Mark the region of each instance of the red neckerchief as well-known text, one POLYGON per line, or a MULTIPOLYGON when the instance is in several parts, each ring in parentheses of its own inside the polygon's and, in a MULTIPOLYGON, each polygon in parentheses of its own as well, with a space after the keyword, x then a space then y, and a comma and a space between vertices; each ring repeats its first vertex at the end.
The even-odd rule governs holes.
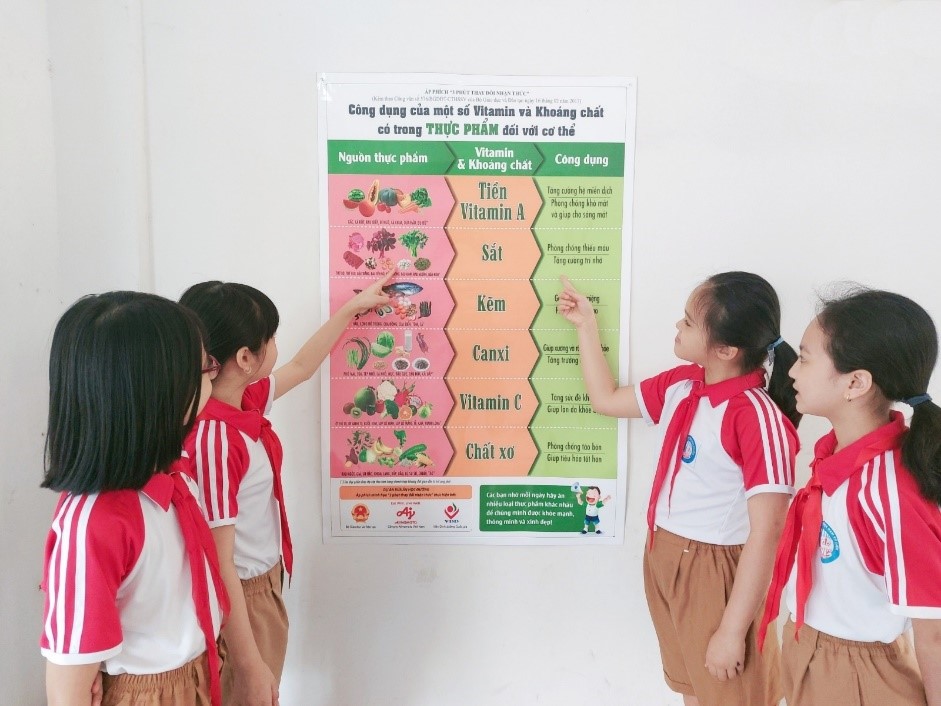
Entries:
POLYGON ((211 398, 200 416, 218 420, 231 425, 248 436, 254 441, 261 440, 269 459, 273 474, 273 493, 279 508, 281 536, 281 551, 285 570, 290 577, 293 572, 293 549, 284 501, 281 472, 283 457, 283 450, 279 439, 273 430, 270 422, 259 409, 238 409, 217 399, 211 398))
POLYGON ((749 389, 764 386, 764 371, 760 370, 716 383, 708 385, 704 383, 705 370, 700 367, 692 379, 691 389, 687 397, 680 401, 667 427, 655 475, 647 512, 647 521, 652 545, 657 503, 664 483, 669 475, 670 479, 668 502, 671 497, 677 474, 682 461, 683 451, 700 399, 706 396, 714 407, 749 389))
POLYGON ((795 620, 795 636, 803 623, 806 603, 812 589, 813 575, 813 561, 819 546, 822 519, 822 493, 830 496, 844 483, 861 470, 872 459, 890 449, 899 447, 907 430, 902 413, 891 411, 889 423, 864 436, 838 452, 834 453, 837 442, 836 435, 832 430, 818 441, 814 449, 815 457, 811 464, 812 474, 808 484, 797 493, 790 507, 778 547, 773 574, 758 634, 758 647, 762 649, 768 625, 779 613, 781 596, 795 564, 797 568, 796 585, 797 600, 795 620))
POLYGON ((229 611, 229 600, 220 572, 215 543, 199 504, 184 479, 180 461, 173 464, 168 473, 158 473, 151 478, 142 490, 146 494, 166 511, 172 505, 176 511, 178 523, 182 533, 187 557, 191 573, 191 591, 198 623, 205 639, 210 683, 210 695, 213 706, 221 706, 222 702, 219 674, 220 663, 210 606, 210 598, 205 566, 208 565, 214 586, 223 620, 229 611))

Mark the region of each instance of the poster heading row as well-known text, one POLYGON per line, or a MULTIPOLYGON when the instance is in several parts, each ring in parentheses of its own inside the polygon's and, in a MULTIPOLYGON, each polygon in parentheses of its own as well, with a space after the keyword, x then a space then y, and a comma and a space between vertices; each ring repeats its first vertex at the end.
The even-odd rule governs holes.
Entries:
POLYGON ((436 141, 432 142, 365 140, 329 140, 328 145, 328 172, 332 174, 401 174, 405 175, 450 174, 480 175, 624 177, 625 149, 624 143, 555 143, 495 142, 489 143, 436 141))

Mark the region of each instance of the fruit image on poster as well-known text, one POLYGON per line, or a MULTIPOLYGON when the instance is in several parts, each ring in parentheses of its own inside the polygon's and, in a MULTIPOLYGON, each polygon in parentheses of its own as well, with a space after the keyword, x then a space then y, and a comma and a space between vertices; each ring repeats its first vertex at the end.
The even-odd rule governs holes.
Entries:
POLYGON ((554 308, 563 273, 595 304, 606 355, 614 373, 626 368, 635 86, 632 79, 565 79, 479 76, 334 74, 320 76, 321 215, 322 276, 329 289, 325 317, 388 270, 396 272, 385 288, 390 303, 355 318, 331 353, 323 377, 324 538, 328 541, 511 543, 620 543, 626 499, 626 438, 624 422, 593 413, 580 374, 577 335, 554 308))

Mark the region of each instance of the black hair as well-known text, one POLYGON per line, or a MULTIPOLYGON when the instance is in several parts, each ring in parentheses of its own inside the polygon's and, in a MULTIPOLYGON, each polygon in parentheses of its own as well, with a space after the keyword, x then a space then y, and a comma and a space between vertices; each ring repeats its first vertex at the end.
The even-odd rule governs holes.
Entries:
MULTIPOLYGON (((938 337, 936 328, 929 314, 917 303, 899 294, 856 286, 841 297, 823 301, 817 320, 828 339, 827 350, 836 370, 841 374, 864 369, 872 375, 873 382, 888 401, 900 401, 925 393, 938 356, 938 337)), ((935 503, 941 503, 941 408, 932 402, 926 401, 914 407, 909 430, 902 444, 902 459, 915 477, 924 496, 935 503)))
POLYGON ((780 303, 775 290, 765 279, 753 273, 734 271, 712 275, 698 289, 698 302, 701 307, 704 325, 712 345, 724 345, 739 348, 743 372, 748 373, 761 368, 769 358, 773 362, 767 386, 768 394, 790 421, 797 427, 802 416, 796 409, 796 394, 788 371, 798 357, 793 348, 783 340, 779 343, 781 319, 780 303), (777 342, 772 352, 769 348, 777 342))
POLYGON ((279 325, 279 313, 272 300, 259 290, 245 284, 208 281, 190 286, 182 295, 180 303, 195 312, 201 320, 207 332, 206 346, 208 353, 224 364, 243 346, 257 354, 276 333, 279 325))
POLYGON ((154 474, 166 470, 181 454, 185 437, 194 422, 202 383, 202 330, 198 319, 182 306, 157 295, 120 291, 82 297, 65 312, 56 326, 51 346, 49 407, 43 487, 80 494, 117 489, 141 489, 154 474))

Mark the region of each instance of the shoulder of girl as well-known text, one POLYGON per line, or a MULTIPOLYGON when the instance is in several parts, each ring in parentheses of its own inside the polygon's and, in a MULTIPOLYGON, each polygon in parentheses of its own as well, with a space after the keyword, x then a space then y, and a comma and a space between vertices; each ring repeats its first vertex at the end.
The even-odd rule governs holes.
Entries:
POLYGON ((729 403, 729 410, 738 410, 752 414, 748 416, 766 416, 775 420, 786 420, 780 409, 764 388, 754 387, 742 391, 730 398, 729 403))
POLYGON ((799 438, 793 423, 788 419, 764 390, 760 389, 751 389, 738 394, 729 400, 723 422, 741 432, 777 430, 781 437, 786 439, 791 447, 795 449, 799 448, 799 438))
POLYGON ((64 517, 69 519, 74 527, 86 534, 88 543, 109 544, 124 542, 129 538, 143 535, 144 525, 140 491, 132 489, 120 489, 80 496, 72 496, 74 508, 66 507, 64 517))
POLYGON ((914 473, 904 464, 900 450, 896 450, 892 455, 893 459, 895 482, 899 490, 900 502, 919 508, 919 512, 924 512, 941 531, 941 505, 924 496, 914 473))
POLYGON ((256 409, 264 410, 267 404, 274 378, 270 376, 257 381, 245 387, 242 398, 242 406, 243 410, 256 409))

